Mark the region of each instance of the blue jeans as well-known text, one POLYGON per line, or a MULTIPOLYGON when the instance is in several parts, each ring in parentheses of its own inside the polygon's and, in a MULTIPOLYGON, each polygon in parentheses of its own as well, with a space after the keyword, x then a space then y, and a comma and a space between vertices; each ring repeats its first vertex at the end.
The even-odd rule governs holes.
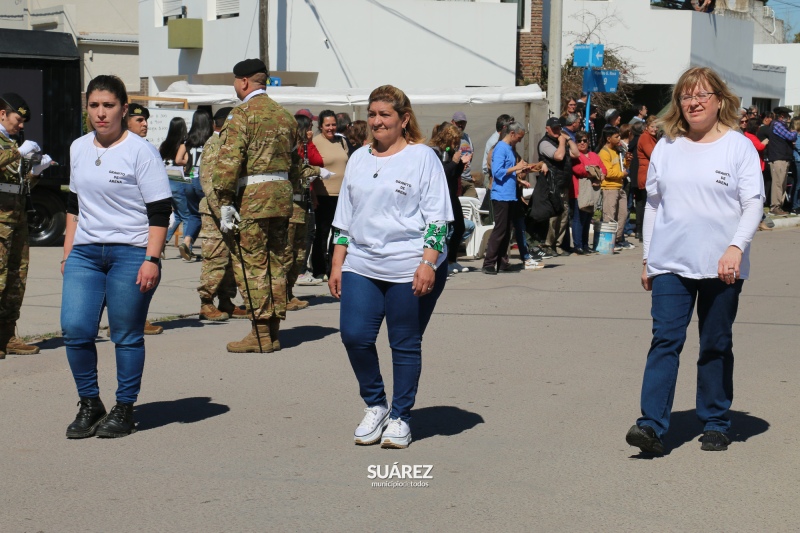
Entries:
POLYGON ((574 247, 583 249, 585 251, 589 250, 588 246, 589 232, 591 222, 593 217, 593 213, 579 209, 577 199, 571 199, 572 209, 572 222, 573 244, 574 247))
POLYGON ((445 264, 436 271, 434 290, 430 294, 420 297, 414 296, 410 283, 393 283, 372 279, 350 272, 343 272, 342 279, 340 317, 340 331, 350 362, 359 384, 360 394, 369 407, 387 403, 375 342, 385 316, 392 355, 394 385, 390 416, 408 421, 415 401, 421 369, 421 350, 422 336, 431 317, 437 300, 444 288, 448 272, 445 264))
POLYGON ((174 215, 172 223, 168 229, 165 241, 169 242, 180 224, 184 222, 184 235, 187 234, 186 226, 190 217, 186 199, 184 181, 169 180, 172 196, 172 206, 174 215))
POLYGON ((631 222, 630 217, 634 210, 634 193, 637 189, 631 185, 628 193, 627 204, 628 213, 626 218, 623 235, 627 235, 629 233, 634 233, 636 230, 636 222, 631 222))
POLYGON ((97 353, 95 340, 104 307, 108 306, 108 318, 112 341, 115 345, 118 387, 116 397, 118 402, 133 403, 137 400, 140 389, 145 357, 143 330, 150 302, 156 289, 141 293, 136 283, 137 275, 146 254, 146 248, 120 244, 76 245, 69 254, 64 270, 62 296, 61 323, 68 360, 80 397, 97 398, 100 392, 97 377, 97 353))
POLYGON ((800 161, 795 159, 793 168, 794 172, 794 183, 792 187, 792 191, 791 206, 792 210, 800 209, 800 191, 800 187, 798 187, 800 180, 798 174, 800 174, 800 161))
POLYGON ((743 285, 743 279, 729 286, 716 278, 700 280, 685 278, 672 274, 662 274, 652 279, 652 298, 653 336, 644 374, 641 398, 641 415, 636 424, 652 426, 659 437, 668 430, 675 390, 680 356, 696 301, 699 326, 700 351, 698 360, 696 410, 697 416, 704 424, 704 431, 713 430, 727 432, 730 426, 729 410, 733 399, 733 375, 732 328, 738 308, 739 295, 743 285))
POLYGON ((528 248, 526 238, 526 227, 525 216, 521 217, 517 217, 512 220, 512 223, 520 257, 523 262, 531 257, 528 248))
POLYGON ((193 243, 197 238, 201 228, 201 218, 199 212, 199 205, 200 201, 204 196, 199 178, 192 178, 192 182, 186 182, 184 186, 184 192, 186 199, 186 203, 188 211, 188 220, 184 219, 185 228, 184 229, 184 236, 189 236, 193 243))

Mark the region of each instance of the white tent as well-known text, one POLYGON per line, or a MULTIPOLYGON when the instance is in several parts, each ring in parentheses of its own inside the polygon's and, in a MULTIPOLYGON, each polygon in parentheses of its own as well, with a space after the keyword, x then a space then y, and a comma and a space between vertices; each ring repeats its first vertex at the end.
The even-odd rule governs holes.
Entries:
MULTIPOLYGON (((544 132, 546 120, 548 116, 546 95, 537 84, 519 87, 487 87, 440 89, 414 89, 405 91, 411 102, 423 133, 429 135, 434 125, 451 119, 454 112, 461 111, 467 115, 468 121, 467 132, 472 139, 475 150, 473 172, 480 172, 485 144, 488 138, 495 130, 496 117, 504 113, 511 115, 526 126, 530 134, 524 140, 524 149, 519 152, 526 154, 529 161, 536 160, 535 147, 544 132)), ((371 89, 333 89, 298 87, 268 87, 267 91, 271 98, 293 112, 302 108, 309 108, 316 116, 323 109, 349 113, 353 120, 366 120, 366 106, 371 89)), ((202 105, 210 105, 216 108, 239 104, 232 86, 206 85, 193 85, 182 80, 171 84, 166 90, 156 96, 185 99, 192 108, 202 105)))

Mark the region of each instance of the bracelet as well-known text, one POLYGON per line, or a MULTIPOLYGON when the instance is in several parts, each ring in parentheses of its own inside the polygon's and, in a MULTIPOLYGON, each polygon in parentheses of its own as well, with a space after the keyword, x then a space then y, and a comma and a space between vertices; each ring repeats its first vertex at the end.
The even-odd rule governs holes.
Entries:
POLYGON ((60 264, 64 264, 67 260, 68 259, 62 259, 60 262, 60 264))
POLYGON ((420 262, 420 265, 424 264, 429 266, 429 267, 433 269, 434 273, 437 269, 437 266, 433 263, 424 259, 423 258, 420 262))

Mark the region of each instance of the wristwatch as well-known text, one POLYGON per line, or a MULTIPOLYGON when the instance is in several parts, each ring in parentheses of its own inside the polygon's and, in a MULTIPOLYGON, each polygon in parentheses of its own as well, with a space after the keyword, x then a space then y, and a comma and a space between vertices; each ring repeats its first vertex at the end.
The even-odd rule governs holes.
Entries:
POLYGON ((437 270, 437 266, 433 263, 424 259, 423 258, 420 262, 420 264, 424 264, 429 266, 430 267, 435 271, 437 270))
POLYGON ((146 255, 145 257, 145 261, 151 262, 155 264, 160 265, 161 259, 158 257, 157 257, 146 255))

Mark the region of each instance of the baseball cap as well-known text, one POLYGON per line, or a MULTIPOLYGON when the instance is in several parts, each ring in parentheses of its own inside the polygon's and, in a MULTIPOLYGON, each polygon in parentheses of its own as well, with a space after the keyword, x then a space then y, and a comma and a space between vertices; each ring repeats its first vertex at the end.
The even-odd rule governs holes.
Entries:
POLYGON ((294 113, 294 116, 303 116, 313 121, 317 121, 319 117, 312 114, 312 113, 309 109, 305 108, 301 109, 294 113))
POLYGON ((454 112, 452 119, 455 122, 459 122, 464 121, 462 122, 467 122, 467 118, 464 112, 459 111, 455 113, 454 112))
POLYGON ((561 128, 561 124, 558 117, 550 117, 546 122, 546 127, 555 128, 561 128))

